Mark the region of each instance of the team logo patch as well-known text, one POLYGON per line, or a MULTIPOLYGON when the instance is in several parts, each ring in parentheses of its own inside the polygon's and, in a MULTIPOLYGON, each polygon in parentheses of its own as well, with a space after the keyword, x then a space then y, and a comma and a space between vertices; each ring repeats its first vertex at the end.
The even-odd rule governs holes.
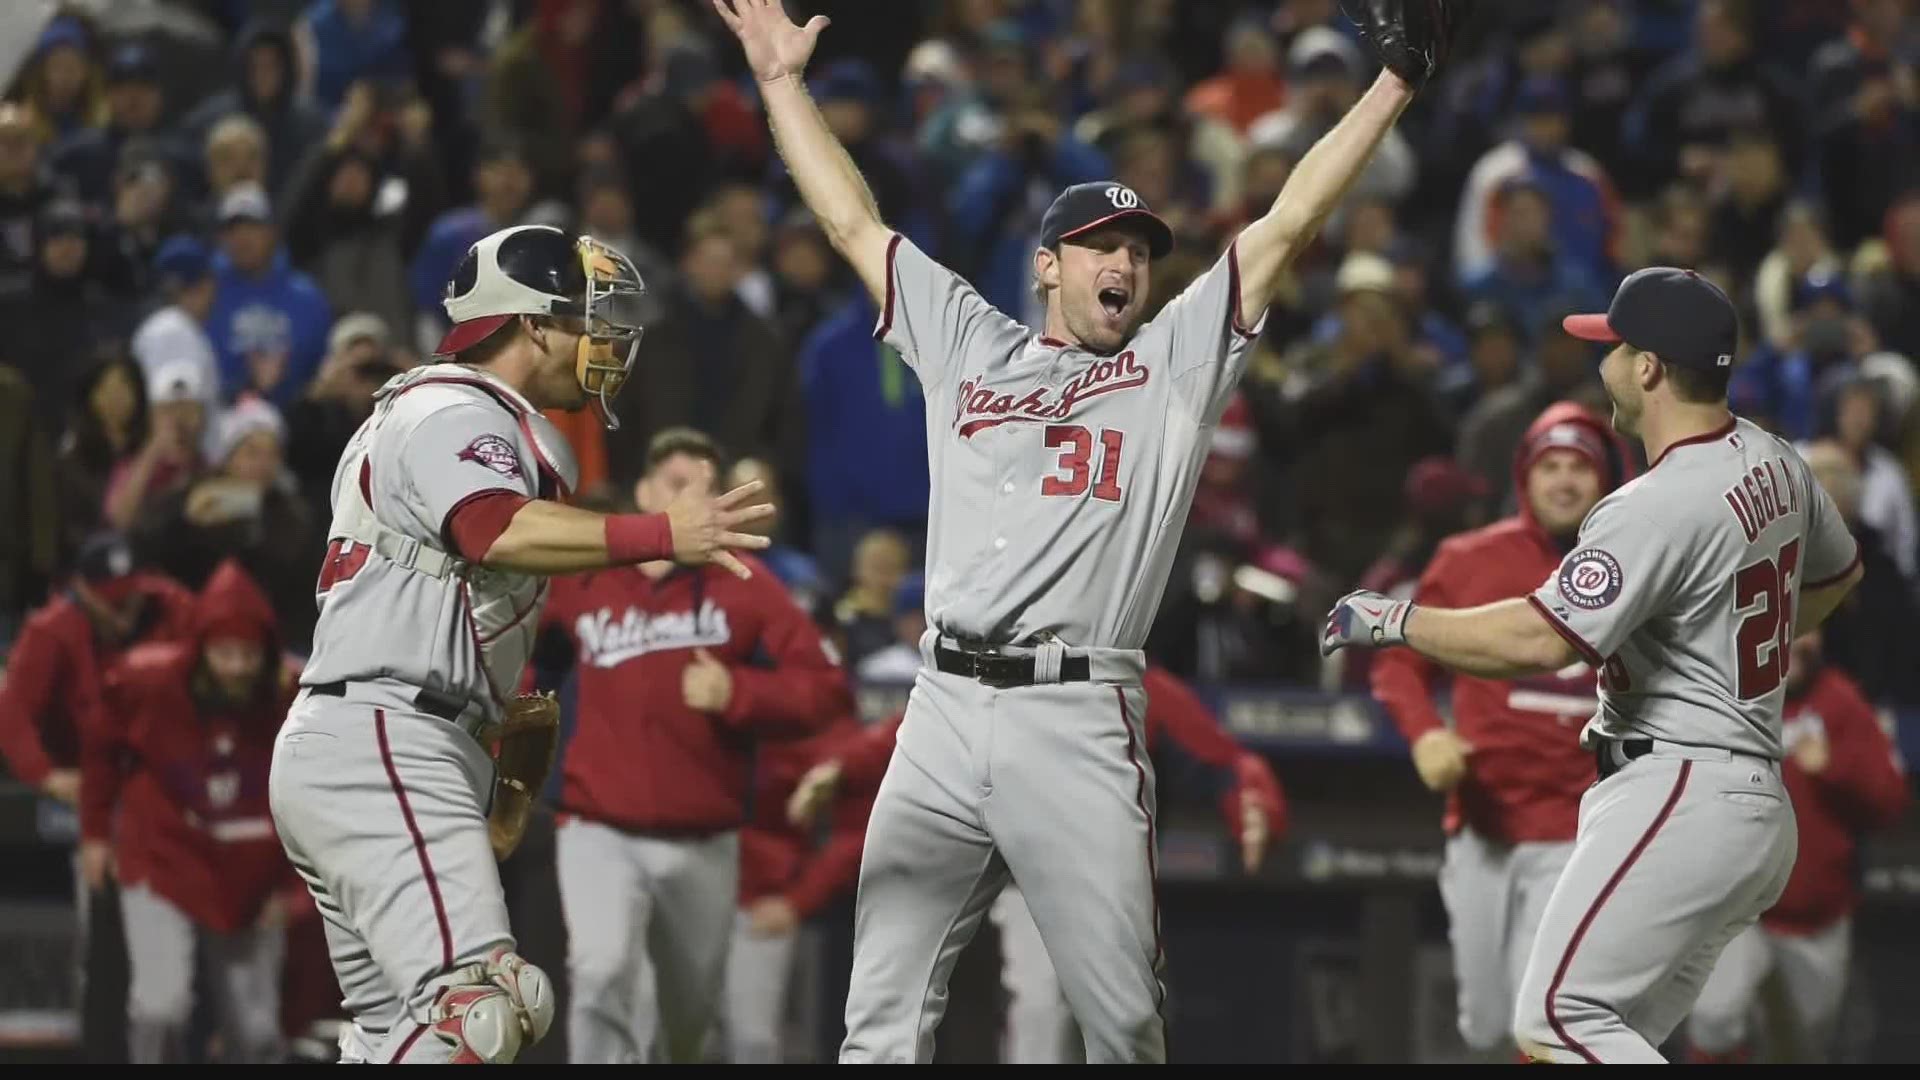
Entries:
POLYGON ((1559 590, 1563 598, 1577 607, 1587 610, 1603 608, 1618 598, 1622 587, 1622 571, 1616 559, 1606 551, 1596 548, 1588 548, 1575 553, 1564 563, 1558 579, 1559 590))
POLYGON ((459 460, 477 462, 504 476, 516 479, 521 478, 523 474, 516 450, 507 440, 496 434, 489 433, 476 438, 457 454, 459 460))

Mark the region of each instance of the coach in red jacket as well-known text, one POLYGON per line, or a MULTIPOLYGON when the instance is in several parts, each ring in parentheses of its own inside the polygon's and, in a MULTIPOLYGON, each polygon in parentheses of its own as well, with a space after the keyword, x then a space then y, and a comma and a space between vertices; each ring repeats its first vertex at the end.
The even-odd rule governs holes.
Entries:
POLYGON ((1857 843, 1862 834, 1896 824, 1910 803, 1910 789, 1901 759, 1855 680, 1822 661, 1817 634, 1808 634, 1793 643, 1785 705, 1783 777, 1797 818, 1798 856, 1785 889, 1777 903, 1724 949, 1690 1016, 1688 1031, 1695 1061, 1745 1061, 1750 1054, 1750 1020, 1766 975, 1778 969, 1801 1062, 1827 1062, 1847 984, 1851 952, 1851 918, 1857 903, 1857 843))
MULTIPOLYGON (((1581 796, 1594 780, 1594 760, 1578 746, 1578 732, 1596 708, 1596 674, 1581 663, 1550 676, 1508 681, 1452 675, 1452 728, 1437 709, 1443 671, 1411 649, 1379 652, 1371 669, 1372 692, 1407 738, 1418 775, 1429 788, 1447 795, 1443 823, 1448 839, 1439 884, 1448 915, 1458 994, 1458 1028, 1474 1050, 1493 1054, 1509 1048, 1515 998, 1540 915, 1573 846, 1581 796)), ((1535 419, 1516 451, 1514 471, 1517 514, 1443 541, 1420 578, 1414 601, 1459 609, 1527 594, 1562 561, 1590 508, 1631 473, 1631 458, 1603 420, 1578 404, 1558 402, 1535 419)))
MULTIPOLYGON (((742 557, 753 573, 744 581, 722 568, 653 563, 557 579, 543 618, 573 643, 578 683, 577 721, 563 763, 557 869, 569 939, 571 1061, 578 1064, 645 1060, 654 1023, 637 1021, 634 994, 644 949, 652 963, 665 1052, 674 1062, 696 1061, 713 1020, 723 977, 739 887, 740 831, 746 819, 755 747, 764 738, 803 738, 853 710, 846 679, 809 618, 762 563, 742 557)), ((635 497, 642 511, 657 511, 688 485, 713 485, 722 464, 713 442, 696 432, 672 428, 654 437, 635 497)))
MULTIPOLYGON (((135 1064, 187 1061, 186 1041, 198 973, 214 995, 225 1063, 278 1063, 282 1058, 279 1003, 286 893, 300 887, 274 833, 266 796, 273 739, 292 700, 293 681, 283 677, 278 636, 269 600, 236 562, 228 560, 212 573, 196 603, 193 636, 187 641, 146 644, 129 651, 107 674, 102 715, 85 730, 81 811, 83 846, 96 853, 109 845, 117 872, 130 962, 129 1050, 135 1064)), ((85 860, 91 869, 105 861, 96 855, 85 860)))
MULTIPOLYGON (((1250 874, 1258 869, 1271 842, 1287 830, 1287 808, 1280 785, 1263 757, 1236 745, 1193 689, 1167 670, 1150 664, 1142 677, 1147 696, 1147 740, 1150 754, 1166 747, 1163 737, 1189 759, 1217 774, 1220 808, 1230 833, 1237 838, 1243 868, 1250 874)), ((1069 1063, 1077 1060, 1076 1029, 1037 929, 1017 887, 1009 883, 988 913, 999 931, 1004 966, 1003 984, 1009 996, 1003 1064, 1069 1063)), ((902 716, 896 716, 861 732, 808 772, 789 801, 789 817, 806 823, 835 796, 871 798, 888 768, 902 716)))
POLYGON ((116 534, 104 533, 91 537, 79 552, 75 573, 65 590, 27 618, 8 656, 4 679, 0 679, 0 751, 14 777, 65 803, 77 804, 81 793, 80 750, 82 728, 100 703, 98 693, 104 673, 125 651, 141 641, 179 640, 190 633, 194 601, 192 593, 166 576, 138 569, 128 543, 116 534))

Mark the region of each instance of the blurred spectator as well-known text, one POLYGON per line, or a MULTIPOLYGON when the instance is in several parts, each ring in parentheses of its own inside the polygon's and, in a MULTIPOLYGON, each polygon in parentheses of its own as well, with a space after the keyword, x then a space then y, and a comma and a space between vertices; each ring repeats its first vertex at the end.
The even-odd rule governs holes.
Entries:
POLYGON ((1761 330, 1761 343, 1777 349, 1791 348, 1794 334, 1795 292, 1801 282, 1817 276, 1832 276, 1842 272, 1843 264, 1829 242, 1822 213, 1814 203, 1797 199, 1786 206, 1779 221, 1777 245, 1763 258, 1753 280, 1752 295, 1761 330))
POLYGON ((52 449, 30 385, 16 369, 0 363, 0 519, 10 523, 0 534, 0 657, 9 650, 19 620, 29 605, 39 604, 65 550, 60 532, 60 508, 52 449))
POLYGON ((152 291, 156 284, 150 280, 149 267, 167 236, 184 231, 200 231, 193 220, 178 163, 172 162, 143 139, 129 142, 122 152, 114 174, 110 224, 105 228, 103 251, 110 251, 111 275, 144 293, 152 291))
POLYGON ((927 627, 924 611, 924 581, 921 574, 911 573, 903 577, 895 592, 891 609, 893 632, 892 641, 866 654, 854 667, 855 677, 864 682, 912 683, 923 663, 919 642, 927 627))
POLYGON ((1271 31, 1256 17, 1244 17, 1231 24, 1225 42, 1225 69, 1218 74, 1195 83, 1187 92, 1182 103, 1189 112, 1219 120, 1244 136, 1256 119, 1283 107, 1288 88, 1280 73, 1280 51, 1271 31))
POLYGON ((277 733, 299 688, 283 674, 281 636, 255 582, 228 561, 195 600, 191 631, 181 639, 131 651, 107 672, 99 716, 83 731, 80 863, 88 888, 103 888, 110 874, 119 881, 131 971, 125 1012, 131 1062, 147 1064, 216 1059, 226 1063, 273 1064, 285 1059, 280 1011, 287 905, 306 894, 274 832, 268 790, 277 733), (212 986, 213 1031, 195 1030, 196 984, 212 986))
POLYGON ((1806 440, 1817 434, 1822 422, 1822 404, 1838 381, 1851 377, 1857 361, 1876 349, 1870 325, 1856 312, 1851 290, 1839 273, 1814 273, 1794 284, 1791 303, 1792 325, 1784 345, 1759 348, 1735 369, 1728 394, 1736 409, 1793 439, 1806 440))
POLYGON ((324 557, 324 539, 310 509, 283 466, 287 431, 279 412, 265 401, 248 397, 223 412, 215 419, 216 444, 205 475, 148 503, 135 530, 135 537, 159 568, 190 589, 200 590, 223 559, 234 556, 266 593, 288 649, 301 656, 308 652, 317 612, 312 598, 315 569, 324 557))
POLYGON ((866 658, 886 648, 898 639, 895 617, 900 591, 908 579, 911 556, 907 543, 899 534, 888 530, 876 530, 863 536, 854 550, 848 587, 833 609, 834 618, 846 640, 846 666, 855 671, 866 658))
POLYGON ((441 303, 444 288, 457 263, 471 245, 492 232, 522 222, 533 194, 533 175, 523 150, 516 143, 496 137, 482 146, 472 173, 477 202, 470 206, 446 210, 434 220, 408 269, 415 310, 433 329, 420 337, 437 341, 447 322, 441 303))
POLYGON ((1039 325, 1044 317, 1032 295, 1033 256, 1041 220, 1047 207, 1069 185, 1111 178, 1111 166, 1106 157, 1065 129, 1044 89, 1030 85, 1009 103, 998 145, 978 153, 955 184, 948 197, 949 231, 947 261, 996 308, 1029 325, 1039 325))
POLYGON ((1517 134, 1489 150, 1473 166, 1460 197, 1453 238, 1455 275, 1464 284, 1484 274, 1500 260, 1507 196, 1518 182, 1537 190, 1548 203, 1548 223, 1554 248, 1599 287, 1610 288, 1615 280, 1622 218, 1610 177, 1591 155, 1570 145, 1573 106, 1570 89, 1560 78, 1543 76, 1521 83, 1514 99, 1517 134))
POLYGON ((325 113, 296 92, 297 61, 291 33, 273 20, 257 16, 249 20, 234 40, 232 51, 236 74, 229 88, 213 93, 190 112, 180 125, 192 138, 205 140, 220 121, 233 116, 248 116, 262 131, 268 159, 264 182, 269 191, 282 192, 294 165, 309 148, 323 140, 328 127, 325 113))
POLYGON ((1715 182, 1717 190, 1711 213, 1708 247, 1718 259, 1725 261, 1734 273, 1737 292, 1746 292, 1774 243, 1777 226, 1788 203, 1788 181, 1779 147, 1770 132, 1763 129, 1745 129, 1733 134, 1715 182))
POLYGON ((302 94, 328 112, 341 105, 351 84, 363 80, 401 82, 411 81, 406 12, 399 0, 312 0, 293 28, 302 94))
POLYGON ((83 371, 75 386, 75 394, 64 418, 64 431, 57 445, 56 463, 61 511, 61 549, 63 562, 102 526, 107 487, 117 465, 147 444, 149 425, 146 373, 131 360, 115 358, 95 363, 83 371))
POLYGON ((1458 430, 1457 457, 1465 467, 1487 483, 1498 507, 1509 506, 1513 455, 1532 420, 1552 403, 1564 400, 1582 401, 1605 415, 1612 410, 1598 381, 1599 353, 1594 347, 1562 331, 1561 316, 1582 309, 1566 303, 1549 304, 1535 316, 1536 351, 1533 363, 1523 370, 1519 380, 1483 395, 1464 416, 1458 430))
POLYGON ((29 112, 18 104, 0 101, 0 298, 25 294, 31 289, 35 262, 35 221, 44 204, 55 195, 40 161, 40 142, 29 112))
MULTIPOLYGON (((910 158, 887 137, 881 83, 871 66, 863 61, 848 59, 824 65, 809 81, 809 88, 830 131, 846 150, 867 183, 883 220, 919 243, 935 244, 937 240, 930 214, 931 202, 920 193, 910 158)), ((777 217, 803 205, 782 160, 776 154, 770 162, 771 213, 777 217)))
POLYGON ((1187 521, 1186 533, 1199 543, 1231 552, 1236 559, 1252 559, 1263 542, 1260 520, 1252 497, 1250 478, 1259 447, 1250 412, 1244 397, 1236 393, 1229 401, 1216 424, 1210 440, 1210 449, 1201 467, 1187 521))
POLYGON ((279 404, 290 402, 301 392, 323 359, 332 313, 327 299, 311 276, 294 269, 278 235, 267 196, 258 185, 244 185, 231 190, 219 206, 220 251, 212 260, 217 280, 216 297, 207 325, 220 362, 222 398, 229 399, 249 390, 279 404))
POLYGON ((330 519, 332 510, 327 503, 340 457, 356 429, 372 413, 375 391, 403 369, 392 357, 391 329, 379 316, 363 312, 349 312, 336 321, 329 335, 328 356, 301 397, 286 408, 285 457, 298 489, 313 501, 316 514, 330 519))
POLYGON ((74 182, 76 193, 90 203, 107 203, 112 198, 112 180, 121 152, 131 139, 141 138, 178 168, 186 168, 192 159, 192 150, 164 130, 167 103, 156 56, 148 46, 136 43, 119 46, 106 65, 107 124, 73 131, 54 145, 49 160, 52 171, 74 182))
MULTIPOLYGON (((1280 146, 1296 161, 1356 103, 1363 89, 1364 61, 1358 45, 1339 32, 1320 25, 1301 30, 1289 47, 1288 97, 1285 106, 1254 121, 1246 133, 1252 147, 1280 146)), ((1398 202, 1411 191, 1418 175, 1419 163, 1402 130, 1390 129, 1352 186, 1350 194, 1398 202)))
POLYGON ((1476 401, 1514 383, 1521 377, 1523 360, 1528 358, 1529 351, 1519 325, 1507 307, 1483 299, 1469 307, 1465 321, 1467 351, 1465 364, 1441 367, 1436 388, 1443 402, 1454 416, 1464 416, 1476 401))
MULTIPOLYGON (((767 266, 767 251, 770 235, 767 198, 761 190, 745 182, 733 182, 723 186, 705 203, 703 209, 710 210, 719 227, 732 241, 736 258, 742 271, 735 289, 741 300, 754 314, 767 319, 774 319, 776 301, 773 274, 767 266)), ((796 204, 796 210, 804 212, 804 204, 796 204)))
POLYGON ((1501 306, 1515 321, 1527 326, 1530 315, 1554 300, 1563 300, 1587 310, 1605 310, 1609 296, 1584 264, 1560 248, 1553 225, 1555 211, 1551 196, 1535 174, 1527 173, 1508 178, 1496 196, 1493 209, 1495 245, 1492 263, 1462 282, 1463 295, 1470 301, 1487 301, 1501 306))
POLYGON ((1845 34, 1828 40, 1815 51, 1808 66, 1809 113, 1816 125, 1823 126, 1854 108, 1861 88, 1874 77, 1884 74, 1892 58, 1892 50, 1903 41, 1903 24, 1912 8, 1908 0, 1848 0, 1851 18, 1845 34))
POLYGON ((212 416, 221 403, 219 362, 206 328, 214 306, 217 289, 211 254, 200 241, 190 236, 172 236, 155 256, 152 272, 161 305, 145 318, 133 334, 130 350, 148 379, 154 378, 169 364, 188 361, 198 369, 206 415, 212 416))
POLYGON ((36 400, 47 402, 71 401, 81 359, 124 347, 133 313, 125 295, 113 284, 110 267, 118 263, 117 253, 102 242, 82 204, 62 197, 44 204, 34 226, 34 244, 37 250, 31 291, 0 298, 0 320, 11 328, 3 359, 20 369, 35 389, 36 400))
POLYGON ((689 223, 687 247, 681 261, 682 284, 659 324, 646 329, 644 356, 614 407, 622 426, 606 436, 609 467, 616 479, 637 476, 643 467, 649 439, 668 427, 689 426, 711 434, 729 456, 752 456, 785 463, 804 459, 802 417, 793 406, 796 378, 791 355, 782 346, 771 323, 751 313, 736 291, 743 266, 731 235, 715 213, 706 210, 689 223))
POLYGON ((1833 443, 1850 457, 1860 476, 1857 513, 1862 524, 1876 531, 1893 563, 1910 582, 1920 583, 1920 529, 1909 479, 1897 458, 1877 442, 1884 430, 1882 420, 1885 410, 1877 384, 1865 378, 1850 377, 1841 382, 1829 396, 1832 422, 1821 425, 1823 435, 1829 432, 1833 443))
MULTIPOLYGON (((1477 527, 1487 521, 1491 486, 1447 456, 1432 456, 1417 461, 1405 476, 1403 498, 1406 514, 1380 555, 1359 578, 1359 587, 1399 598, 1412 596, 1412 589, 1443 539, 1477 527)), ((1531 468, 1531 460, 1523 460, 1521 471, 1531 468)), ((1536 459, 1543 450, 1537 449, 1532 453, 1536 459)))
POLYGON ((721 154, 711 143, 706 125, 707 110, 728 93, 708 48, 692 41, 677 40, 661 50, 658 69, 623 95, 605 124, 618 152, 617 164, 632 183, 637 234, 656 249, 671 256, 677 255, 684 240, 685 223, 722 176, 721 154))
POLYGON ((1651 209, 1649 224, 1650 241, 1643 262, 1705 270, 1709 248, 1709 221, 1707 205, 1693 184, 1677 182, 1666 188, 1651 209))
POLYGON ((206 220, 208 225, 217 227, 219 207, 229 193, 243 186, 260 187, 263 191, 280 190, 268 186, 269 143, 265 128, 245 113, 235 113, 215 122, 209 129, 204 140, 204 157, 208 194, 206 220))
POLYGON ((923 547, 930 487, 924 395, 916 375, 892 348, 872 338, 880 313, 862 289, 802 341, 795 365, 805 413, 805 483, 812 526, 811 549, 829 581, 846 581, 856 542, 871 529, 884 527, 912 537, 915 549, 923 547))
POLYGON ((773 544, 755 554, 784 584, 798 606, 813 615, 818 615, 822 602, 829 597, 829 584, 822 576, 817 561, 793 542, 792 537, 805 534, 791 527, 795 503, 788 499, 777 472, 770 464, 757 458, 745 457, 734 461, 720 490, 729 490, 757 480, 764 485, 753 501, 770 504, 776 509, 772 518, 762 518, 742 526, 742 530, 771 537, 773 544))
POLYGON ((48 145, 88 128, 104 128, 110 119, 103 71, 95 55, 97 44, 88 23, 74 14, 62 14, 47 22, 21 80, 21 97, 32 113, 41 144, 48 145))
POLYGON ((1180 237, 1190 237, 1204 215, 1212 214, 1239 201, 1246 144, 1232 125, 1209 115, 1182 111, 1176 71, 1163 58, 1133 60, 1119 68, 1105 88, 1107 104, 1082 116, 1073 125, 1074 135, 1113 159, 1121 181, 1135 188, 1180 237))
POLYGON ((1825 193, 1831 235, 1837 246, 1848 249, 1880 232, 1888 206, 1920 177, 1920 52, 1901 52, 1863 65, 1859 87, 1822 117, 1816 132, 1819 180, 1825 193))
POLYGON ((417 297, 410 288, 408 257, 418 247, 440 205, 443 183, 430 138, 431 112, 418 102, 395 115, 378 113, 371 95, 356 88, 325 141, 310 148, 294 167, 283 193, 286 249, 294 265, 313 276, 334 310, 373 312, 397 329, 411 326, 417 297), (369 145, 387 140, 367 130, 390 122, 399 130, 385 155, 375 154, 369 145), (397 201, 390 188, 405 192, 397 201))
POLYGON ((1744 0, 1702 0, 1695 9, 1694 38, 1687 52, 1673 57, 1654 72, 1623 119, 1623 139, 1638 165, 1621 178, 1631 199, 1645 197, 1670 178, 1704 182, 1713 175, 1716 160, 1734 129, 1763 126, 1774 133, 1792 174, 1805 159, 1807 125, 1795 86, 1786 75, 1753 49, 1756 6, 1744 0))
POLYGON ((1873 701, 1911 703, 1920 699, 1920 667, 1913 664, 1910 631, 1920 617, 1920 596, 1892 559, 1881 533, 1860 518, 1861 470, 1856 458, 1837 442, 1822 439, 1803 450, 1807 462, 1849 526, 1859 546, 1860 558, 1868 587, 1852 590, 1823 626, 1823 650, 1830 661, 1857 679, 1873 701))
POLYGON ((667 298, 675 293, 678 270, 671 260, 635 232, 635 211, 630 187, 616 165, 586 167, 580 178, 578 204, 580 208, 579 230, 628 257, 638 271, 646 291, 638 302, 641 325, 650 327, 663 318, 667 310, 667 298))
POLYGON ((797 353, 809 331, 822 323, 842 296, 845 265, 837 256, 811 212, 803 208, 793 211, 773 230, 770 257, 773 275, 775 319, 782 344, 797 353))
POLYGON ((1862 289, 1863 306, 1883 346, 1912 360, 1920 361, 1920 189, 1905 196, 1888 210, 1882 238, 1886 248, 1886 261, 1867 277, 1862 289))
POLYGON ((107 527, 127 533, 141 520, 148 506, 189 485, 204 469, 205 456, 201 448, 213 416, 205 407, 206 390, 200 370, 188 360, 173 360, 146 378, 147 438, 131 456, 123 453, 113 466, 105 488, 102 515, 107 527))
POLYGON ((607 5, 593 0, 542 0, 534 6, 533 17, 506 38, 493 54, 482 101, 484 122, 490 129, 509 133, 525 150, 540 190, 563 191, 578 135, 588 120, 589 80, 592 74, 592 42, 607 5))
POLYGON ((1572 62, 1566 76, 1573 94, 1573 123, 1570 142, 1596 159, 1605 175, 1617 178, 1628 176, 1636 167, 1623 145, 1621 118, 1660 57, 1636 39, 1634 20, 1645 11, 1630 0, 1579 0, 1565 8, 1572 62))

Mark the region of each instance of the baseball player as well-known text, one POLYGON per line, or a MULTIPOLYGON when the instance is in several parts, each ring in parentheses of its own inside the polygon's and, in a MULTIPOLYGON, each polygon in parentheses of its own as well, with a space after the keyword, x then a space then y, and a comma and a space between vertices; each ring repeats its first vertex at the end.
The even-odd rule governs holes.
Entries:
POLYGON ((1794 813, 1781 777, 1782 709, 1791 640, 1819 625, 1859 580, 1858 551, 1834 505, 1790 445, 1729 411, 1724 393, 1738 339, 1738 315, 1723 291, 1689 270, 1652 266, 1623 280, 1606 314, 1568 316, 1562 325, 1576 337, 1615 343, 1600 368, 1617 430, 1641 442, 1651 468, 1602 499, 1582 522, 1576 547, 1528 597, 1447 608, 1357 591, 1335 603, 1323 634, 1323 653, 1347 646, 1406 646, 1457 672, 1493 680, 1562 671, 1578 659, 1601 671, 1598 708, 1579 736, 1595 756, 1599 781, 1582 796, 1575 847, 1545 907, 1520 987, 1513 1032, 1522 1051, 1538 1061, 1663 1062, 1658 1049, 1686 1015, 1722 948, 1779 898, 1795 859, 1794 813))
MULTIPOLYGON (((1141 681, 1147 696, 1146 743, 1151 754, 1169 742, 1189 760, 1213 775, 1213 786, 1220 791, 1220 810, 1230 833, 1237 838, 1242 867, 1249 873, 1257 872, 1271 843, 1286 832, 1287 808, 1280 785, 1263 756, 1237 747, 1193 689, 1164 668, 1149 664, 1141 681)), ((1076 1024, 1025 898, 1012 883, 995 900, 988 914, 1000 933, 1004 986, 1009 996, 1003 1063, 1069 1063, 1078 1059, 1076 1024)), ((838 794, 866 797, 881 783, 895 748, 901 716, 864 730, 806 773, 788 800, 788 814, 802 825, 838 794)))
POLYGON ((923 658, 890 769, 875 798, 861 870, 842 1062, 931 1061, 953 963, 1004 884, 1018 882, 1084 1034, 1090 1063, 1166 1060, 1152 769, 1144 754, 1143 644, 1154 618, 1214 426, 1237 383, 1283 270, 1330 214, 1443 52, 1456 5, 1369 3, 1356 19, 1390 66, 1350 113, 1303 158, 1269 212, 1243 229, 1205 273, 1143 325, 1154 259, 1171 251, 1173 235, 1129 187, 1105 181, 1068 187, 1045 213, 1032 268, 1046 323, 1035 331, 989 306, 972 287, 882 222, 864 182, 809 98, 801 73, 827 18, 796 27, 771 0, 713 0, 755 72, 777 146, 807 205, 880 308, 875 334, 913 367, 928 401, 930 497, 923 658))
MULTIPOLYGON (((1517 990, 1543 909, 1573 848, 1580 796, 1595 776, 1593 757, 1579 745, 1578 729, 1593 713, 1597 672, 1578 658, 1563 670, 1509 680, 1457 675, 1451 685, 1454 726, 1448 727, 1435 704, 1443 682, 1437 665, 1410 649, 1378 653, 1370 669, 1372 692, 1406 737, 1421 781, 1447 797, 1442 825, 1448 839, 1438 885, 1449 920, 1461 1037, 1476 1052, 1511 1054, 1510 1032, 1517 990)), ((1550 406, 1535 419, 1516 449, 1512 468, 1519 509, 1512 517, 1443 540, 1410 596, 1419 605, 1467 607, 1526 595, 1556 568, 1574 544, 1581 523, 1598 500, 1627 478, 1632 467, 1627 450, 1599 416, 1569 401, 1550 406)))
POLYGON ((273 740, 292 700, 293 678, 283 668, 273 613, 265 594, 235 561, 217 567, 198 597, 194 636, 186 641, 138 645, 107 674, 101 718, 85 732, 81 813, 82 844, 108 846, 118 878, 130 969, 128 1012, 130 1058, 134 1063, 176 1063, 199 1057, 186 1047, 198 969, 214 995, 223 1062, 278 1063, 283 1057, 279 1009, 286 891, 300 887, 275 837, 267 804, 267 779, 273 740))
MULTIPOLYGON (((567 635, 579 672, 576 725, 563 762, 556 853, 558 881, 568 935, 570 1059, 577 1064, 645 1061, 656 1024, 631 994, 640 962, 652 961, 664 1053, 674 1062, 698 1061, 718 1007, 739 889, 740 831, 748 812, 756 742, 815 733, 854 708, 843 672, 824 647, 814 624, 758 560, 745 581, 713 566, 682 568, 660 560, 557 579, 542 621, 567 635)), ((643 511, 658 512, 686 492, 710 494, 723 466, 713 442, 689 429, 668 429, 653 437, 634 499, 643 511)))
POLYGON ((1801 1061, 1827 1061, 1847 986, 1851 952, 1852 913, 1857 904, 1857 841, 1861 834, 1897 823, 1912 799, 1903 763, 1857 683, 1839 669, 1822 663, 1818 634, 1808 634, 1794 641, 1784 716, 1784 776, 1798 822, 1798 857, 1780 900, 1726 947, 1702 990, 1687 1024, 1695 1062, 1738 1061, 1750 1057, 1750 1021, 1765 977, 1776 969, 1782 981, 1801 1061))
POLYGON ((766 540, 734 531, 765 511, 744 505, 751 487, 718 497, 693 489, 658 513, 604 515, 565 505, 576 479, 571 454, 540 410, 596 407, 604 423, 632 364, 642 330, 633 315, 643 287, 630 261, 599 242, 544 226, 518 226, 476 241, 455 269, 444 306, 453 324, 436 351, 444 359, 389 379, 335 469, 329 554, 318 576, 319 616, 299 695, 276 742, 269 794, 278 835, 321 910, 350 1023, 342 1033, 342 1061, 507 1062, 548 1030, 554 1005, 547 976, 516 953, 495 860, 512 852, 556 749, 557 707, 551 698, 518 695, 551 576, 666 559, 748 572, 729 549, 764 546, 766 540))

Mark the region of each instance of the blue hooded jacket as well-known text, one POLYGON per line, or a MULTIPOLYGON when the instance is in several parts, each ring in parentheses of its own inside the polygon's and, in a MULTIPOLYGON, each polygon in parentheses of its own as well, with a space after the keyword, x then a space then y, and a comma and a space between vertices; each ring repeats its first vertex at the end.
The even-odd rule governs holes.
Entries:
POLYGON ((222 397, 230 400, 250 383, 247 354, 258 351, 287 351, 287 370, 278 384, 265 396, 275 404, 283 407, 297 399, 324 359, 333 315, 326 297, 312 278, 292 267, 283 248, 276 251, 266 273, 256 278, 242 273, 223 251, 212 259, 217 291, 206 328, 219 360, 222 397))
POLYGON ((805 402, 808 434, 807 484, 817 515, 858 516, 889 522, 918 520, 926 516, 930 489, 923 394, 916 376, 891 347, 876 342, 871 334, 879 313, 863 291, 854 300, 824 320, 806 338, 798 355, 799 377, 805 402))

